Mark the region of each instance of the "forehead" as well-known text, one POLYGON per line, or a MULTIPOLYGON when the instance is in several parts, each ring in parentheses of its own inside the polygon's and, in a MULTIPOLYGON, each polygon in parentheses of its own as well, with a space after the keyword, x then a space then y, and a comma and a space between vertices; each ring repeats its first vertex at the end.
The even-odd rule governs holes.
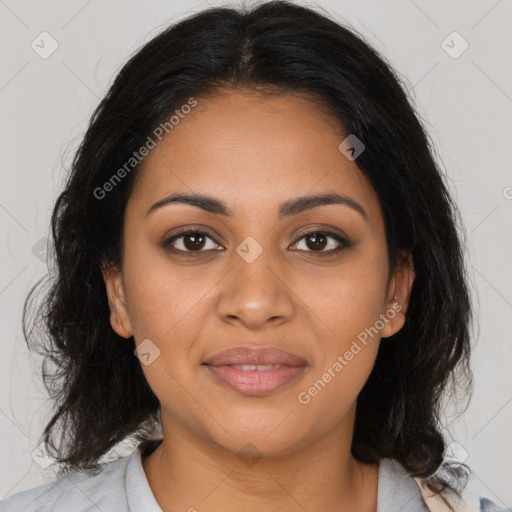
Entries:
POLYGON ((380 215, 377 195, 356 164, 345 157, 337 148, 346 136, 340 123, 316 103, 306 97, 289 94, 267 95, 251 92, 227 90, 217 96, 196 99, 197 105, 186 114, 182 114, 174 125, 144 160, 131 200, 131 208, 147 208, 166 195, 176 192, 188 193, 193 192, 217 196, 236 209, 262 211, 293 196, 334 191, 347 195, 364 204, 372 222, 380 215))

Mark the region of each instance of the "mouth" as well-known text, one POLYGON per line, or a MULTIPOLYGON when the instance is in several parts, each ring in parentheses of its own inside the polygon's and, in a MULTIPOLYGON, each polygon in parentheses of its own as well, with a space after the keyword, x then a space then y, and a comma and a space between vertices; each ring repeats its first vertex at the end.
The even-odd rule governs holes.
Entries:
POLYGON ((271 365, 238 365, 216 366, 204 365, 211 375, 225 385, 243 395, 256 397, 261 396, 265 396, 282 388, 298 378, 305 370, 307 366, 297 366, 293 367, 289 366, 271 365))
POLYGON ((281 389, 297 379, 307 368, 307 363, 303 358, 275 347, 269 347, 253 348, 245 346, 231 349, 216 354, 205 361, 202 365, 215 380, 235 391, 246 396, 260 397, 268 395, 281 389))

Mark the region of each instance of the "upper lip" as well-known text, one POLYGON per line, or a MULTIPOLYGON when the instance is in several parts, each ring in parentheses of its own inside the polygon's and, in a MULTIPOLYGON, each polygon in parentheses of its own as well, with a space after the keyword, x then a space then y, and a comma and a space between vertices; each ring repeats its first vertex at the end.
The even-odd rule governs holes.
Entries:
POLYGON ((204 362, 204 364, 212 366, 241 365, 247 364, 260 365, 277 365, 298 367, 307 365, 306 361, 298 355, 291 353, 277 347, 260 347, 254 348, 247 346, 238 346, 217 353, 207 358, 204 362))

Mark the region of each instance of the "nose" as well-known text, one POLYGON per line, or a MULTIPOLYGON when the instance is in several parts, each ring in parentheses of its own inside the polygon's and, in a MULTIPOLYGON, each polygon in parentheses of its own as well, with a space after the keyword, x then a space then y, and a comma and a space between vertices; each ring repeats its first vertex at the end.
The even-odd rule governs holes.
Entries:
POLYGON ((249 263, 237 254, 233 254, 233 266, 220 287, 217 303, 217 313, 222 320, 229 323, 240 324, 249 329, 254 330, 264 328, 270 324, 277 325, 290 321, 296 311, 296 306, 289 278, 282 268, 264 252, 257 259, 249 263))

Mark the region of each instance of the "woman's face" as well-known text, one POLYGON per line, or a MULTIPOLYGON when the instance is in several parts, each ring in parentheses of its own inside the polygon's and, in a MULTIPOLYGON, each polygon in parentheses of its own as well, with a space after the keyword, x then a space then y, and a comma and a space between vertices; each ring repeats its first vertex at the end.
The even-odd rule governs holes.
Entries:
POLYGON ((104 271, 111 307, 111 325, 121 336, 134 337, 141 350, 142 367, 149 384, 160 401, 164 430, 191 432, 217 446, 236 452, 251 442, 261 454, 276 455, 307 446, 333 432, 349 441, 352 432, 356 400, 373 367, 381 337, 390 336, 403 326, 404 316, 392 296, 406 307, 412 280, 411 270, 399 269, 389 277, 386 240, 382 213, 377 195, 356 165, 338 149, 345 137, 338 124, 307 99, 290 95, 269 97, 230 90, 215 98, 197 99, 197 105, 175 125, 146 159, 125 213, 125 241, 122 273, 104 271), (241 346, 250 348, 274 347, 294 354, 306 364, 295 368, 283 365, 274 370, 225 367, 217 370, 203 364, 220 351, 241 346), (153 205, 172 194, 195 195, 211 198, 204 208, 178 201, 150 209, 153 205), (340 202, 300 202, 298 198, 338 194, 340 202), (173 239, 166 247, 165 242, 186 228, 198 232, 173 239), (221 373, 239 384, 230 385, 217 375, 221 373))

